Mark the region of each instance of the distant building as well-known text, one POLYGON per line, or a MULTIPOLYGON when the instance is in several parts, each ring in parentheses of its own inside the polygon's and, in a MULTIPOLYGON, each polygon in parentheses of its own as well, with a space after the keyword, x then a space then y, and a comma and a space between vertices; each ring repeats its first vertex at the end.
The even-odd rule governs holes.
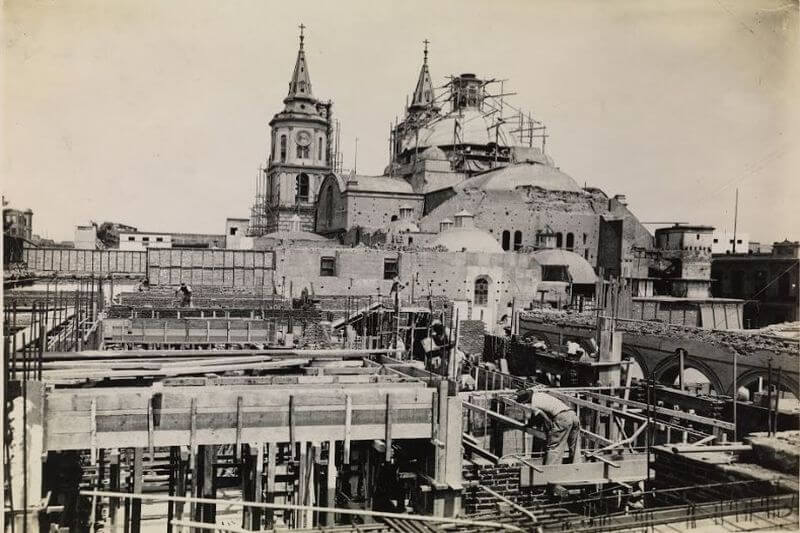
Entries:
POLYGON ((735 235, 731 232, 714 232, 712 244, 712 254, 739 253, 747 253, 749 250, 749 235, 746 233, 741 233, 737 232, 735 235))
POLYGON ((744 308, 744 327, 758 328, 777 323, 797 321, 800 304, 798 285, 798 277, 800 269, 800 242, 784 240, 773 244, 771 253, 753 253, 715 254, 712 258, 712 291, 715 297, 734 298, 741 298, 746 300, 744 308))
POLYGON ((75 227, 74 246, 77 249, 97 249, 97 236, 96 227, 93 225, 79 225, 75 227))
POLYGON ((232 218, 230 217, 226 219, 225 232, 225 247, 228 249, 253 249, 253 238, 247 235, 250 222, 250 218, 232 218))
POLYGON ((711 260, 714 228, 710 226, 676 224, 670 227, 656 229, 655 234, 656 249, 659 253, 660 266, 659 271, 660 284, 667 287, 666 291, 658 291, 675 297, 706 298, 710 297, 711 271, 711 260))
POLYGON ((119 236, 120 242, 119 249, 123 250, 142 251, 149 248, 176 248, 189 249, 225 248, 225 235, 215 234, 173 233, 168 232, 120 231, 119 236))
POLYGON ((4 234, 16 237, 20 237, 31 241, 33 236, 32 229, 32 221, 33 211, 30 209, 21 210, 12 208, 3 208, 3 221, 4 225, 3 230, 4 234))

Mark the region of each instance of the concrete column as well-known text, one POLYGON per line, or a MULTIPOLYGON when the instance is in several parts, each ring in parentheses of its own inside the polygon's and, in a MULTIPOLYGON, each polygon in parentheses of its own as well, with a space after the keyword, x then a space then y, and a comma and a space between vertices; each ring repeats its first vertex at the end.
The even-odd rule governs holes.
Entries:
MULTIPOLYGON (((336 458, 336 441, 332 440, 329 443, 329 453, 327 467, 326 484, 327 488, 325 502, 325 506, 330 507, 335 507, 336 502, 335 497, 336 493, 337 471, 335 460, 336 458)), ((322 517, 326 526, 335 526, 335 513, 328 513, 322 517)))
MULTIPOLYGON (((112 449, 110 456, 110 484, 109 489, 113 492, 119 492, 121 488, 120 469, 120 455, 118 449, 112 449)), ((122 529, 121 502, 119 498, 111 498, 109 506, 109 518, 112 532, 119 533, 122 529)))
POLYGON ((11 443, 9 453, 11 490, 15 510, 13 518, 16 531, 26 531, 33 533, 39 532, 39 516, 42 491, 42 456, 44 449, 43 423, 44 415, 44 385, 40 382, 24 382, 14 381, 9 383, 9 389, 6 393, 8 397, 13 398, 9 418, 11 434, 11 443))
MULTIPOLYGON (((458 395, 449 396, 449 382, 443 379, 439 387, 438 438, 440 442, 435 443, 436 457, 434 482, 433 514, 437 516, 455 516, 461 511, 462 469, 462 401, 458 395)), ((500 441, 502 444, 502 432, 500 432, 500 441)))

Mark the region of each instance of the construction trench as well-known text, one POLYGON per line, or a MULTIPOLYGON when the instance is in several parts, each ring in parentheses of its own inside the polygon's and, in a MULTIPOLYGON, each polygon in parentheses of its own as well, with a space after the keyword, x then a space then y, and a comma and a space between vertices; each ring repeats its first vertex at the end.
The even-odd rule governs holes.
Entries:
POLYGON ((6 531, 254 531, 265 530, 397 532, 450 531, 584 531, 692 529, 696 527, 794 529, 798 526, 798 419, 777 409, 782 377, 770 369, 767 406, 720 395, 698 395, 648 378, 633 380, 623 357, 622 329, 613 318, 599 317, 594 323, 599 353, 596 359, 576 361, 555 347, 537 348, 518 333, 525 312, 515 313, 509 338, 470 339, 462 330, 469 326, 444 298, 404 302, 390 296, 289 299, 215 288, 197 287, 192 307, 180 307, 171 290, 121 291, 91 277, 63 290, 6 290, 4 322, 5 445, 4 454, 6 531), (531 406, 518 402, 518 392, 556 374, 563 380, 547 380, 547 392, 573 408, 581 425, 576 463, 544 465, 544 431, 530 424, 531 406), (411 359, 436 320, 449 326, 449 345, 439 366, 411 359), (486 346, 457 361, 459 343, 486 346))

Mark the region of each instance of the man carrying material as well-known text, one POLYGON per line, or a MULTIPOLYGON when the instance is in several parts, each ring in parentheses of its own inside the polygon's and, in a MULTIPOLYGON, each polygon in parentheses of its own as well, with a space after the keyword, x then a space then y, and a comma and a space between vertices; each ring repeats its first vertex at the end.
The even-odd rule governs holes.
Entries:
POLYGON ((181 303, 181 307, 191 307, 192 303, 192 288, 185 283, 182 282, 179 288, 175 293, 177 296, 180 292, 182 298, 181 303))
POLYGON ((577 414, 563 402, 555 397, 543 391, 535 389, 531 389, 520 392, 517 396, 517 402, 531 406, 532 416, 528 422, 529 426, 541 426, 547 434, 545 465, 562 464, 565 448, 569 447, 569 463, 580 462, 580 457, 576 454, 580 432, 580 423, 577 414))

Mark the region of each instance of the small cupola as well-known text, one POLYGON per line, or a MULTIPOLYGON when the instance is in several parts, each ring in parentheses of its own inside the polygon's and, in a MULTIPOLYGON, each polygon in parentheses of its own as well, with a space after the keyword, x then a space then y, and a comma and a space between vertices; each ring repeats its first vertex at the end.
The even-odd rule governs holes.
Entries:
POLYGON ((469 211, 463 210, 454 215, 455 223, 455 228, 470 228, 474 227, 474 217, 469 211))
POLYGON ((439 226, 440 232, 443 232, 453 227, 454 225, 454 221, 448 218, 444 218, 446 219, 441 220, 439 226))

